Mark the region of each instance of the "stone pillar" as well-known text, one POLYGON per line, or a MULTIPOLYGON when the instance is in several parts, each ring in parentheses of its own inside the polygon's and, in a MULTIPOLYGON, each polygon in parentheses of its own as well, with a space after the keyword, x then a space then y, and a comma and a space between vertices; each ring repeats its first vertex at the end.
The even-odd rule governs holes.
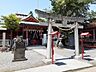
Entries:
POLYGON ((6 33, 4 32, 3 31, 3 35, 2 44, 3 48, 5 48, 6 37, 6 33))
POLYGON ((75 58, 79 58, 79 41, 78 28, 78 23, 76 21, 76 26, 74 30, 74 34, 75 42, 75 55, 76 53, 75 58))
POLYGON ((47 38, 46 34, 43 34, 42 45, 46 45, 47 43, 47 38))
POLYGON ((52 44, 51 46, 52 42, 52 34, 51 36, 52 28, 51 19, 49 19, 48 30, 48 35, 47 48, 47 59, 51 59, 51 52, 52 44))
POLYGON ((95 29, 93 29, 93 39, 95 42, 95 29))

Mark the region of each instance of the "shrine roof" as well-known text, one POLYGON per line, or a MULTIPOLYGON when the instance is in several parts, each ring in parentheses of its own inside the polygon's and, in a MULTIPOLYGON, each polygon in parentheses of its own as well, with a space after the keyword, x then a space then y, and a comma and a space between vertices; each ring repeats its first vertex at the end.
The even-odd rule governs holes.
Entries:
POLYGON ((17 16, 29 16, 25 14, 24 14, 16 13, 17 16))
POLYGON ((32 16, 30 15, 22 19, 22 21, 30 22, 34 22, 38 23, 39 21, 35 18, 32 16))
POLYGON ((22 21, 29 22, 34 22, 38 23, 39 21, 32 15, 30 14, 26 15, 28 14, 23 14, 19 13, 21 14, 17 13, 16 12, 17 17, 21 19, 22 21))
POLYGON ((48 23, 43 22, 39 22, 39 20, 38 20, 31 14, 25 15, 27 14, 16 14, 18 18, 21 18, 21 20, 20 24, 23 25, 21 24, 26 25, 39 26, 48 26, 48 23))

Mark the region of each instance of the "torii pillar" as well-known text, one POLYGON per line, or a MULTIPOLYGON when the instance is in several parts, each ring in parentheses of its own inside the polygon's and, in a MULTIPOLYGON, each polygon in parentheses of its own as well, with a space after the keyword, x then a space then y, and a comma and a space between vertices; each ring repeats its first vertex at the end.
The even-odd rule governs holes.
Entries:
POLYGON ((51 36, 52 28, 51 19, 49 19, 48 26, 48 35, 47 48, 47 59, 51 59, 51 52, 52 44, 51 46, 52 42, 52 34, 51 36))
POLYGON ((75 41, 75 58, 79 59, 78 58, 80 57, 79 52, 79 42, 78 29, 78 23, 76 22, 75 21, 76 25, 76 26, 74 30, 74 35, 75 39, 74 37, 75 41))

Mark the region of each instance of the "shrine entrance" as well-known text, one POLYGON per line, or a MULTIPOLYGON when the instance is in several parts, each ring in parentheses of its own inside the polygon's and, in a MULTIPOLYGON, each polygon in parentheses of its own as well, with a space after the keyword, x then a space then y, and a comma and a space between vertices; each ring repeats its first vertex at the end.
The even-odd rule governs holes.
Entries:
POLYGON ((52 26, 54 26, 60 29, 63 27, 67 27, 66 28, 61 30, 65 31, 66 30, 70 30, 74 29, 74 33, 75 47, 75 58, 79 58, 80 57, 79 54, 79 41, 78 28, 83 28, 83 26, 81 26, 77 23, 80 22, 84 22, 84 18, 76 17, 69 17, 58 15, 57 15, 50 13, 41 11, 37 9, 35 11, 38 15, 40 17, 48 19, 48 36, 47 49, 47 59, 51 59, 51 51, 52 45, 51 47, 52 39, 52 34, 51 36, 52 30, 52 26), (58 20, 60 21, 61 19, 62 23, 61 24, 57 23, 56 25, 55 21, 58 20), (69 26, 67 22, 73 22, 73 24, 69 24, 69 26), (68 27, 70 29, 65 29, 68 27))
POLYGON ((42 31, 38 30, 31 30, 33 31, 28 31, 28 43, 29 47, 31 45, 35 46, 33 45, 42 45, 42 31))
POLYGON ((23 31, 23 36, 26 42, 26 46, 31 46, 42 45, 43 35, 44 34, 46 33, 47 35, 46 29, 47 31, 47 26, 41 25, 38 24, 40 23, 37 23, 25 24, 27 23, 24 24, 23 22, 22 26, 23 28, 22 33, 23 31))

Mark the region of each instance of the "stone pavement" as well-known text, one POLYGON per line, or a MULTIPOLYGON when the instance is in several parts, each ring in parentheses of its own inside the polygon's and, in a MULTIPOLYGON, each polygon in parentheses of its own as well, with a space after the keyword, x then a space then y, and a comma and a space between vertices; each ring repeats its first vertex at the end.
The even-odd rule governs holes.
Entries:
POLYGON ((75 71, 73 72, 96 72, 96 67, 92 67, 88 68, 75 71))
POLYGON ((72 70, 80 68, 82 68, 92 66, 90 64, 82 62, 77 60, 71 59, 67 60, 59 61, 57 61, 57 64, 52 64, 44 66, 33 68, 28 69, 24 70, 16 71, 14 72, 61 72, 65 71, 72 70))
MULTIPOLYGON (((65 56, 61 55, 63 53, 60 53, 60 50, 59 52, 60 54, 56 54, 58 53, 58 49, 57 48, 57 52, 55 48, 55 53, 56 51, 55 56, 55 60, 56 58, 55 64, 52 64, 39 67, 27 69, 18 71, 14 71, 17 72, 58 72, 67 71, 71 70, 84 68, 94 66, 86 61, 81 60, 73 59, 70 57, 74 55, 74 50, 70 51, 72 50, 67 49, 66 48, 64 52, 66 53, 65 56)), ((37 52, 38 52, 38 53, 43 55, 46 56, 46 49, 32 49, 37 52)))
POLYGON ((13 55, 11 51, 9 52, 0 52, 0 72, 9 72, 23 69, 26 69, 39 66, 44 65, 45 65, 43 61, 42 63, 42 59, 46 59, 45 58, 44 56, 39 54, 36 52, 32 50, 26 50, 25 55, 25 57, 29 60, 25 61, 12 62, 13 58, 13 55))

